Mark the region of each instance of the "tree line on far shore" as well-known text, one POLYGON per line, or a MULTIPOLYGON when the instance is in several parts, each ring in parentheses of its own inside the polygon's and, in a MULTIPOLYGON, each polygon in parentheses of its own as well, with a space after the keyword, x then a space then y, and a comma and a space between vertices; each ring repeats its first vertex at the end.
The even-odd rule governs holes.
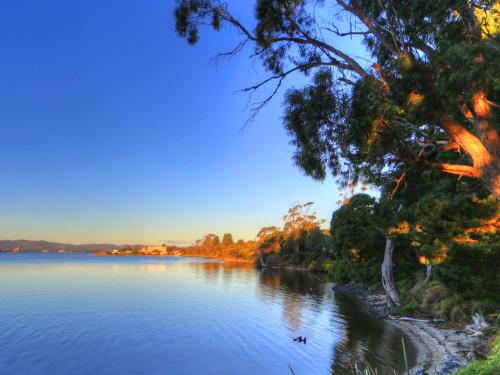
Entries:
POLYGON ((498 213, 496 200, 474 180, 460 180, 426 171, 416 181, 427 181, 420 192, 416 190, 419 184, 415 182, 396 198, 383 195, 378 199, 363 193, 351 195, 332 215, 329 228, 323 227, 326 223, 317 217, 312 201, 294 206, 284 215, 282 228, 267 225, 259 231, 254 241, 234 241, 231 234, 225 233, 222 240, 215 234, 208 234, 193 246, 178 250, 183 255, 204 256, 236 260, 255 261, 257 267, 292 267, 327 273, 332 281, 341 284, 356 282, 371 286, 383 287, 383 265, 389 239, 393 247, 391 265, 397 301, 392 301, 408 313, 416 312, 460 320, 477 311, 486 312, 494 311, 500 302, 498 291, 500 287, 500 243, 498 235, 498 213))

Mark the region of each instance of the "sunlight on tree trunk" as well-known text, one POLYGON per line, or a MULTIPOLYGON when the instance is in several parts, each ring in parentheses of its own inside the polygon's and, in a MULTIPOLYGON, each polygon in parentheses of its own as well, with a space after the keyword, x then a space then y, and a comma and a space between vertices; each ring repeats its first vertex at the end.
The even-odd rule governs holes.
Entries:
MULTIPOLYGON (((481 140, 489 154, 489 163, 480 166, 481 172, 481 178, 486 185, 497 198, 500 198, 500 141, 498 133, 492 121, 491 106, 488 101, 484 92, 480 91, 474 95, 473 102, 473 106, 476 117, 476 121, 474 123, 481 140)), ((476 165, 475 159, 473 164, 476 165)))
POLYGON ((480 91, 474 95, 473 102, 473 113, 464 105, 464 113, 467 118, 473 125, 478 135, 477 137, 466 129, 460 124, 447 116, 442 119, 443 126, 451 137, 471 158, 474 166, 445 164, 441 164, 438 168, 444 172, 453 174, 462 175, 474 178, 480 178, 485 184, 488 189, 498 198, 500 198, 500 142, 498 133, 493 125, 491 114, 491 106, 488 101, 484 92, 480 91))

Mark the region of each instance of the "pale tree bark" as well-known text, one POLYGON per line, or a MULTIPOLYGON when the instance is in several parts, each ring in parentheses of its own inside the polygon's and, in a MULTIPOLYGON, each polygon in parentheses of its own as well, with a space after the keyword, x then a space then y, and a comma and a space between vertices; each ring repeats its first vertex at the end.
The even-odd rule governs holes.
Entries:
POLYGON ((433 268, 432 264, 427 264, 426 267, 426 275, 425 282, 429 282, 432 281, 433 277, 433 268))
POLYGON ((267 266, 264 260, 262 254, 262 252, 259 248, 258 252, 259 256, 259 260, 261 264, 262 267, 267 267, 267 266))
POLYGON ((387 296, 389 300, 390 304, 400 306, 400 298, 399 293, 394 281, 393 272, 393 264, 394 240, 390 237, 386 235, 386 244, 385 249, 384 258, 381 269, 382 273, 382 283, 387 296))

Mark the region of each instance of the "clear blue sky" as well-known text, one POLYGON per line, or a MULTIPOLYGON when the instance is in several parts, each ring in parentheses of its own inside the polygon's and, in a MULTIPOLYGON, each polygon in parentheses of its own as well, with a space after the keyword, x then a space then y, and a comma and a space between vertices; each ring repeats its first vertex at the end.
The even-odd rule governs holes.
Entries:
MULTIPOLYGON (((231 232, 235 238, 251 239, 263 225, 281 225, 281 217, 292 204, 315 200, 320 215, 328 220, 339 199, 339 192, 333 180, 320 184, 305 176, 294 166, 291 157, 293 151, 280 120, 283 91, 251 124, 240 131, 249 114, 245 109, 247 96, 236 91, 263 78, 260 65, 242 56, 216 66, 210 61, 217 51, 229 49, 237 38, 236 33, 207 33, 196 47, 190 47, 174 33, 173 0, 99 0, 77 1, 1 0, 0 7, 1 60, 0 66, 0 239, 40 239, 65 242, 159 243, 165 241, 195 240, 205 234, 231 232)), ((249 1, 233 1, 238 7, 235 11, 250 21, 254 2, 249 1)))

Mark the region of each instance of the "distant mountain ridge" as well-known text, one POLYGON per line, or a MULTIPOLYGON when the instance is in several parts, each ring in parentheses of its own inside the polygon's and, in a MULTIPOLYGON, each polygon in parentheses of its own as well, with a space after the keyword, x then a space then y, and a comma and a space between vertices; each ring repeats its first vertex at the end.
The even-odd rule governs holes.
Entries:
POLYGON ((0 240, 0 252, 10 252, 19 246, 21 252, 39 252, 43 251, 52 252, 59 252, 59 251, 80 253, 93 252, 99 250, 106 250, 119 249, 128 245, 104 244, 84 244, 78 245, 61 243, 44 241, 18 240, 0 240))

